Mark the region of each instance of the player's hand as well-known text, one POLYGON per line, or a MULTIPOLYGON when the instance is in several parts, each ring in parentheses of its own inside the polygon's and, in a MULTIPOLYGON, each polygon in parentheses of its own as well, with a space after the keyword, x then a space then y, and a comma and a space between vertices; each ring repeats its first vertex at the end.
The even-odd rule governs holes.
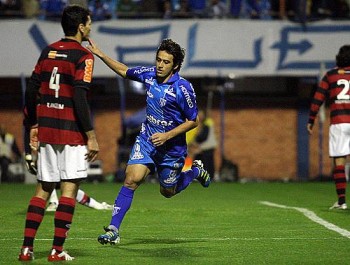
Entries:
POLYGON ((165 133, 157 133, 153 134, 150 138, 151 142, 156 146, 160 146, 164 144, 168 139, 167 134, 165 133))
POLYGON ((309 123, 307 125, 307 130, 310 136, 311 135, 312 135, 313 128, 313 124, 309 123))
POLYGON ((30 130, 30 142, 29 144, 32 150, 37 151, 39 146, 38 139, 38 127, 32 127, 30 130))
POLYGON ((36 175, 37 173, 37 167, 36 163, 33 159, 32 155, 30 154, 26 154, 25 157, 25 164, 27 168, 27 169, 31 174, 36 175))
POLYGON ((87 144, 88 151, 85 156, 85 158, 88 162, 92 162, 96 160, 99 152, 99 146, 97 142, 96 138, 89 138, 87 144))
POLYGON ((86 48, 92 52, 94 54, 99 57, 102 57, 103 55, 103 53, 101 51, 92 39, 88 38, 90 39, 88 39, 89 45, 86 46, 86 48))

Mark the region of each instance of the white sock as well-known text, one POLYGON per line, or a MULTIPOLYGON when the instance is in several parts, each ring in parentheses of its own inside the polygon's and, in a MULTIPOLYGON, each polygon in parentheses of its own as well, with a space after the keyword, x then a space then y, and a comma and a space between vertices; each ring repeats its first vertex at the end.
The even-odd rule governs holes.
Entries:
POLYGON ((49 199, 49 203, 54 203, 58 204, 58 200, 57 193, 56 189, 54 189, 51 194, 49 199))
POLYGON ((94 208, 100 204, 99 202, 98 202, 94 199, 93 198, 88 196, 83 190, 79 189, 77 193, 76 199, 79 203, 84 205, 88 207, 94 208), (87 200, 85 199, 90 198, 87 200))
POLYGON ((77 193, 76 200, 76 201, 80 203, 83 199, 85 195, 85 192, 80 189, 79 189, 77 193))
POLYGON ((89 207, 93 208, 97 207, 97 205, 101 204, 94 199, 90 197, 90 202, 87 204, 85 204, 89 207))

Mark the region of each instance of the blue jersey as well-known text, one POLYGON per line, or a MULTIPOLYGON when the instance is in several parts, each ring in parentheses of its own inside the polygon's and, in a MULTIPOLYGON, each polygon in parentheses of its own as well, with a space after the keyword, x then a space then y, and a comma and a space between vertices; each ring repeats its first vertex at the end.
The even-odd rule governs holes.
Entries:
MULTIPOLYGON (((146 120, 142 125, 140 133, 140 137, 145 141, 149 141, 151 135, 157 132, 161 132, 161 133, 169 131, 183 123, 187 120, 195 121, 198 114, 198 110, 197 106, 195 93, 191 83, 180 76, 177 72, 165 83, 158 84, 156 77, 156 67, 138 67, 128 69, 126 74, 128 78, 145 84, 147 95, 146 120)), ((186 134, 183 133, 167 141, 164 145, 157 147, 157 151, 163 152, 175 156, 182 156, 187 154, 186 134)))

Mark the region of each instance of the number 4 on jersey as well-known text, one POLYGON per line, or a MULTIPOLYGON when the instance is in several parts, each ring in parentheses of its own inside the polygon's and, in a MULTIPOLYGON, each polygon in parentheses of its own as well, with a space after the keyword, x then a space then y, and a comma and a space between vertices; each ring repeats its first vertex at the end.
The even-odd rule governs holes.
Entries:
POLYGON ((49 84, 49 88, 55 90, 55 98, 57 98, 59 97, 58 92, 59 94, 60 84, 59 86, 60 80, 60 74, 56 73, 58 72, 58 67, 54 67, 52 72, 51 75, 49 84))

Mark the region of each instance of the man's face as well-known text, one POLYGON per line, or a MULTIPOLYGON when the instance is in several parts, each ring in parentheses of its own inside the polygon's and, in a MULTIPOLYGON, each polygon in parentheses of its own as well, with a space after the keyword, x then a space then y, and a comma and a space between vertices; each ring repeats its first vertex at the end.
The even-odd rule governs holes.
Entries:
POLYGON ((90 35, 92 21, 90 16, 89 15, 88 20, 84 26, 83 24, 82 31, 82 39, 83 41, 87 41, 90 35))
POLYGON ((156 70, 157 78, 159 78, 163 80, 163 81, 167 81, 168 77, 169 77, 173 74, 174 68, 173 55, 170 54, 165 51, 160 50, 157 55, 156 60, 156 70))

